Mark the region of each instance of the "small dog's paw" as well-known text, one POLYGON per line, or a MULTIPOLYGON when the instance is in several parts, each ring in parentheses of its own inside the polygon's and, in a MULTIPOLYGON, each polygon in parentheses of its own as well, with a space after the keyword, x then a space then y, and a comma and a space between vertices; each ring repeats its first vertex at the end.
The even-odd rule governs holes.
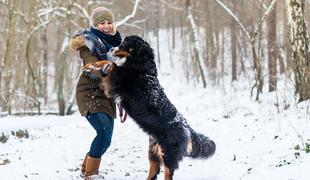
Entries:
POLYGON ((83 66, 82 66, 81 70, 86 72, 90 72, 94 70, 95 68, 96 67, 92 64, 87 64, 83 66))

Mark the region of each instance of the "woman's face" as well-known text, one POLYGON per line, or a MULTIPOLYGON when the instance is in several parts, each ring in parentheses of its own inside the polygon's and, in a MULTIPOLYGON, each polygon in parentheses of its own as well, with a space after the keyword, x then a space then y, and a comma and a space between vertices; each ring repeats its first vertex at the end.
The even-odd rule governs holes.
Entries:
POLYGON ((112 32, 113 26, 112 21, 107 20, 103 20, 105 21, 101 21, 97 26, 97 29, 101 31, 102 32, 106 33, 107 34, 111 34, 112 32))

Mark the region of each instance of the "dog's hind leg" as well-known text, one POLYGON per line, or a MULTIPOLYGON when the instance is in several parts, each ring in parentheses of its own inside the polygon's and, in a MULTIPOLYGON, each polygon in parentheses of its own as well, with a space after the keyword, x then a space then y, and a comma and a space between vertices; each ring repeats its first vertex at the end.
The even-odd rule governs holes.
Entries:
POLYGON ((175 171, 178 167, 178 161, 174 155, 175 154, 169 154, 172 152, 168 152, 164 154, 163 158, 164 174, 164 180, 171 180, 173 179, 174 169, 175 171))
POLYGON ((158 173, 159 175, 160 169, 160 162, 157 156, 157 159, 156 159, 152 157, 153 158, 149 158, 150 167, 149 168, 149 173, 147 179, 148 180, 156 180, 157 178, 158 173))
POLYGON ((173 145, 169 145, 171 146, 166 146, 163 150, 163 155, 162 160, 163 158, 164 172, 164 179, 167 180, 171 180, 173 179, 174 171, 179 168, 179 163, 182 159, 183 157, 183 153, 181 148, 177 148, 174 146, 173 148, 173 145))
POLYGON ((174 170, 173 170, 164 164, 164 180, 173 180, 173 176, 174 170))
POLYGON ((149 173, 147 179, 148 180, 156 180, 158 175, 160 171, 160 157, 158 155, 158 144, 150 135, 149 144, 148 157, 150 165, 149 169, 149 173))

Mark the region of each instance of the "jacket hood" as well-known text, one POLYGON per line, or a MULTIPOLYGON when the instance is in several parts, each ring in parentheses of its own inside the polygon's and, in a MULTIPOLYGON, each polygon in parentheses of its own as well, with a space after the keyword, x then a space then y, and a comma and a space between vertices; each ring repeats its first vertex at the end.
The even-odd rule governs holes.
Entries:
POLYGON ((84 35, 81 35, 74 37, 70 39, 69 44, 70 49, 74 50, 78 50, 82 47, 86 46, 85 42, 85 38, 84 35))

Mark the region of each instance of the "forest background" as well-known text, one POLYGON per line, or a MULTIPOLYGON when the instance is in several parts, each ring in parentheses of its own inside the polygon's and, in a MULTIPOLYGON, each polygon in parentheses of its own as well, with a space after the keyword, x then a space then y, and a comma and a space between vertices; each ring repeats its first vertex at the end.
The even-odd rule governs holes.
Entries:
POLYGON ((154 1, 142 0, 115 0, 103 1, 65 0, 0 0, 1 27, 0 40, 3 44, 0 48, 0 116, 17 115, 49 114, 68 115, 74 113, 75 95, 75 87, 80 73, 81 61, 77 53, 68 49, 68 41, 71 34, 77 30, 89 27, 89 14, 95 7, 103 6, 112 10, 115 16, 119 30, 124 36, 134 34, 141 36, 153 45, 158 68, 162 61, 169 61, 172 69, 175 62, 171 57, 177 57, 177 62, 183 64, 184 78, 189 83, 204 88, 208 86, 224 89, 228 86, 232 86, 234 81, 248 81, 252 99, 259 102, 260 94, 264 91, 277 91, 277 80, 284 79, 295 84, 295 91, 296 103, 309 99, 309 41, 308 37, 309 31, 304 23, 310 22, 310 12, 305 10, 310 7, 310 0, 181 0, 158 0, 154 1), (161 59, 160 47, 164 43, 168 43, 168 59, 161 59), (159 36, 160 31, 165 32, 168 41, 162 42, 159 36), (177 56, 173 56, 176 46, 181 46, 182 50, 177 56), (293 28, 301 30, 299 34, 293 28))

